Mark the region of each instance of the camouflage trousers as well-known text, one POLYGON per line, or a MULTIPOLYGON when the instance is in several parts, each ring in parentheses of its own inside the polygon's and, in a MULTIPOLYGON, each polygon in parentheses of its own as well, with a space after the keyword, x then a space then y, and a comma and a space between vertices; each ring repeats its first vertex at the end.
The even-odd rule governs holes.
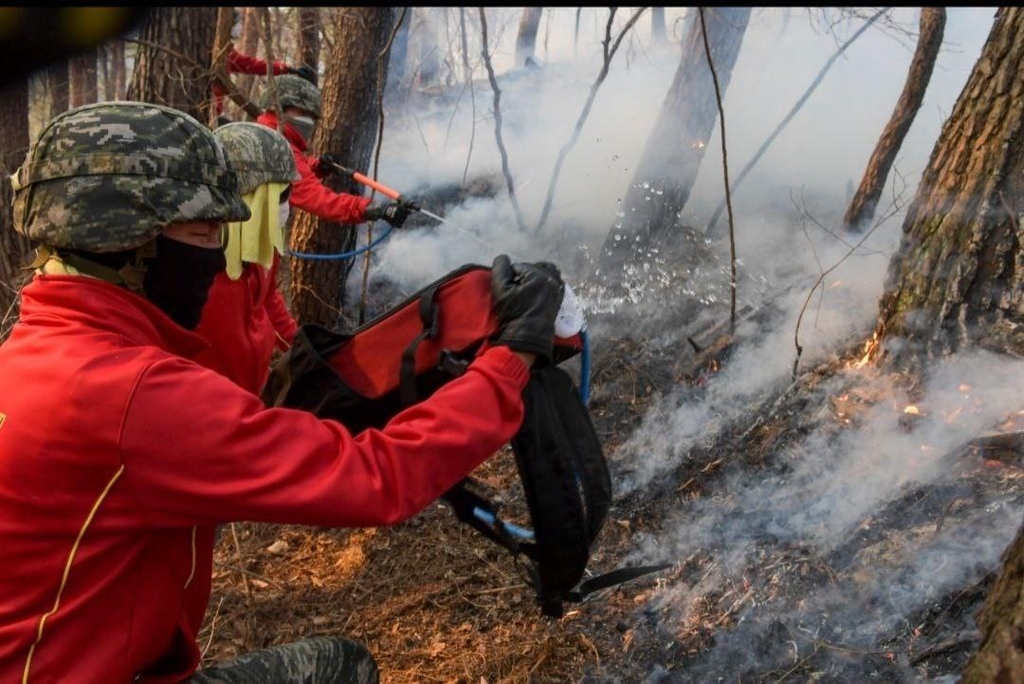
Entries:
POLYGON ((370 652, 361 644, 341 638, 325 637, 315 637, 246 654, 233 660, 215 664, 196 673, 182 684, 377 684, 379 679, 377 666, 370 652))

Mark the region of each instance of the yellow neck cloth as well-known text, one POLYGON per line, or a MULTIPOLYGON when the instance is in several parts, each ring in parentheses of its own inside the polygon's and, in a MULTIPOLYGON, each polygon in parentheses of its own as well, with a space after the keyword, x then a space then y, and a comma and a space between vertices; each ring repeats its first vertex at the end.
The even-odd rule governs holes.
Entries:
POLYGON ((233 280, 238 279, 243 271, 243 263, 254 263, 268 268, 272 265, 275 251, 284 254, 284 228, 279 223, 280 195, 290 184, 270 182, 259 185, 253 192, 242 195, 251 212, 251 216, 248 221, 226 223, 227 240, 225 250, 227 275, 233 280))

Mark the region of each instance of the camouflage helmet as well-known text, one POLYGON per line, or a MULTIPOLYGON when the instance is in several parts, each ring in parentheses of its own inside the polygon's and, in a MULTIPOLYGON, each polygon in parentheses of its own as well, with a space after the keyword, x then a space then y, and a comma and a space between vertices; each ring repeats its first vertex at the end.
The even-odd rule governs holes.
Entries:
POLYGON ((214 133, 187 114, 169 107, 139 102, 116 101, 81 106, 58 115, 45 126, 31 146, 23 165, 12 175, 14 229, 45 245, 105 253, 135 248, 155 238, 167 224, 198 221, 241 221, 251 215, 239 192, 237 177, 214 133))
POLYGON ((214 135, 222 145, 232 166, 238 175, 241 194, 250 193, 260 185, 271 182, 290 183, 301 179, 296 169, 292 148, 286 139, 275 130, 264 125, 250 122, 234 122, 219 127, 214 131, 214 135))
POLYGON ((269 82, 264 86, 259 105, 266 110, 275 110, 275 103, 273 92, 276 84, 277 96, 281 109, 291 106, 307 111, 317 118, 321 117, 321 92, 316 86, 300 76, 289 74, 284 74, 273 79, 273 85, 269 82))

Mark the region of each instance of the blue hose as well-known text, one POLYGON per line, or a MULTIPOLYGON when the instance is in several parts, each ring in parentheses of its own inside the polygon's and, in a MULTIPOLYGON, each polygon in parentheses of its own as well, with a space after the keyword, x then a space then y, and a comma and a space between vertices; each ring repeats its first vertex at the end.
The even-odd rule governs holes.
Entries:
POLYGON ((533 541, 535 537, 534 531, 498 519, 495 515, 479 507, 474 507, 473 512, 474 516, 488 525, 495 526, 499 524, 507 534, 517 538, 529 541, 533 541))
POLYGON ((371 249, 383 241, 392 232, 392 228, 389 224, 387 229, 377 238, 365 246, 352 251, 338 254, 322 254, 287 251, 287 255, 313 260, 325 260, 346 259, 354 257, 371 249))
POLYGON ((585 327, 580 332, 580 336, 582 344, 581 355, 581 365, 580 372, 581 376, 580 389, 581 398, 585 406, 589 406, 590 384, 590 365, 591 365, 589 340, 585 327))

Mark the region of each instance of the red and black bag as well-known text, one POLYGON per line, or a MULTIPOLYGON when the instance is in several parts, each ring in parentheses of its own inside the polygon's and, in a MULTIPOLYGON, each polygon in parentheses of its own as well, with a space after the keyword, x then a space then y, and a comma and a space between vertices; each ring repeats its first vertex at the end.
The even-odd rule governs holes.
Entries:
MULTIPOLYGON (((267 405, 309 410, 320 417, 338 420, 353 432, 384 425, 402 409, 425 398, 463 372, 487 340, 499 330, 491 305, 489 267, 469 264, 437 280, 382 315, 348 334, 340 334, 312 324, 301 325, 290 351, 276 363, 261 396, 267 405)), ((443 495, 459 519, 518 556, 528 558, 527 569, 545 615, 561 616, 563 600, 581 600, 587 593, 660 568, 626 568, 581 583, 592 545, 603 525, 611 502, 612 488, 606 460, 584 404, 568 373, 554 365, 533 371, 523 395, 526 417, 512 444, 534 530, 503 521, 495 504, 474 491, 473 478, 466 478, 443 495)), ((555 338, 554 364, 571 359, 582 351, 585 339, 581 333, 569 338, 555 338)))

